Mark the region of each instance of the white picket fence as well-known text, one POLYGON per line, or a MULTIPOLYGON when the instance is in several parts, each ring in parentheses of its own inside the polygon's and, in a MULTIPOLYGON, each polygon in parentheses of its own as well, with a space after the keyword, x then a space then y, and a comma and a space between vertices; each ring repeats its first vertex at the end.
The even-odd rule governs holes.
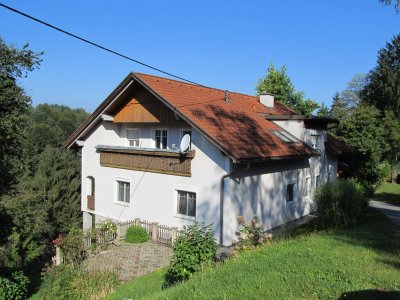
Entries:
MULTIPOLYGON (((152 222, 136 218, 136 219, 123 222, 117 223, 117 228, 116 232, 112 233, 106 232, 98 232, 94 235, 90 234, 85 234, 83 241, 83 245, 84 249, 88 249, 93 246, 97 247, 105 245, 114 241, 124 240, 126 235, 127 229, 131 226, 139 226, 145 229, 149 236, 149 240, 172 248, 174 242, 179 235, 180 232, 177 227, 170 227, 165 225, 161 225, 156 222, 152 222)), ((54 264, 57 265, 63 264, 63 257, 61 249, 56 245, 56 255, 52 259, 54 264)))

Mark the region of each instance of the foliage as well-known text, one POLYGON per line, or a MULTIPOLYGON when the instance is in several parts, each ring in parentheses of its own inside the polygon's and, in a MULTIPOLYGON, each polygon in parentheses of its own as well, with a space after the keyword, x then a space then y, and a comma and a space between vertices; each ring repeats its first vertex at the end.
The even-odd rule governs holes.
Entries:
POLYGON ((362 92, 362 97, 365 102, 376 107, 382 111, 389 110, 393 112, 396 118, 400 118, 400 38, 400 34, 399 34, 393 38, 392 41, 387 43, 385 48, 381 49, 378 54, 377 66, 368 74, 367 83, 362 92))
POLYGON ((329 109, 323 102, 317 112, 317 116, 320 117, 330 117, 330 114, 329 109))
POLYGON ((26 299, 28 290, 29 280, 21 271, 16 271, 11 274, 11 278, 1 277, 0 275, 0 300, 5 300, 12 299, 17 300, 26 299))
POLYGON ((108 219, 109 220, 101 221, 96 223, 96 229, 100 231, 101 232, 105 232, 111 234, 112 234, 116 233, 117 229, 117 226, 112 220, 108 219))
POLYGON ((27 115, 30 102, 30 98, 26 96, 23 90, 17 83, 17 78, 25 77, 27 72, 33 70, 38 67, 41 61, 40 57, 42 53, 36 53, 28 49, 28 45, 24 45, 22 49, 18 49, 11 45, 7 45, 0 37, 0 158, 0 170, 2 170, 2 176, 0 176, 0 196, 8 190, 9 186, 15 183, 19 170, 17 161, 22 155, 22 150, 21 146, 22 134, 27 124, 27 115))
POLYGON ((269 235, 271 234, 264 233, 263 227, 264 227, 260 220, 258 216, 254 215, 250 222, 245 221, 244 217, 240 216, 238 218, 239 230, 235 233, 238 239, 234 244, 235 249, 239 250, 243 250, 261 245, 273 236, 269 235))
POLYGON ((379 110, 371 106, 365 105, 361 105, 354 109, 354 110, 349 117, 341 122, 336 132, 337 137, 361 155, 361 167, 358 176, 359 178, 364 184, 372 189, 376 188, 381 183, 381 174, 377 168, 378 164, 382 161, 383 150, 386 146, 383 136, 383 129, 381 125, 380 114, 379 110))
POLYGON ((400 12, 400 0, 377 0, 381 3, 385 5, 389 5, 388 6, 393 4, 395 7, 395 9, 397 13, 400 12))
POLYGON ((65 263, 70 264, 75 267, 79 266, 82 262, 86 255, 86 252, 84 248, 83 242, 84 234, 82 229, 73 227, 70 230, 68 234, 64 235, 60 234, 54 241, 53 239, 53 244, 57 246, 61 249, 63 257, 65 263))
POLYGON ((365 86, 366 82, 366 75, 362 74, 356 74, 347 84, 346 88, 340 93, 336 93, 333 98, 333 100, 330 112, 331 117, 335 118, 339 120, 343 120, 349 116, 355 108, 359 106, 361 102, 361 92, 365 86))
POLYGON ((140 226, 130 226, 127 230, 125 238, 125 242, 132 243, 143 243, 147 241, 149 237, 148 236, 146 229, 140 226))
POLYGON ((212 224, 206 226, 205 223, 197 223, 197 222, 192 225, 184 227, 174 244, 173 256, 168 269, 165 275, 165 286, 167 287, 188 279, 196 272, 200 271, 202 266, 206 263, 211 261, 215 255, 217 250, 217 244, 214 237, 214 233, 212 224))
POLYGON ((43 277, 43 282, 39 291, 38 295, 40 299, 69 299, 73 300, 78 299, 101 299, 113 292, 118 283, 117 279, 115 274, 103 271, 99 272, 87 272, 79 268, 69 265, 63 266, 54 266, 47 269, 43 277))
POLYGON ((359 224, 349 229, 317 232, 312 231, 305 234, 274 242, 271 246, 243 253, 239 256, 213 268, 208 268, 202 272, 196 274, 188 281, 168 289, 162 289, 163 279, 161 270, 130 281, 118 287, 115 293, 109 295, 104 300, 138 299, 227 299, 341 299, 344 293, 351 291, 365 291, 364 296, 356 299, 395 299, 399 297, 385 298, 399 289, 400 273, 397 267, 400 263, 400 230, 386 217, 379 212, 369 208, 359 224))
POLYGON ((302 114, 307 115, 311 114, 311 113, 320 106, 317 103, 310 99, 304 99, 304 93, 301 91, 296 91, 290 79, 286 73, 286 66, 284 66, 279 70, 275 68, 273 64, 270 64, 268 68, 266 77, 259 80, 256 89, 258 94, 267 93, 271 93, 275 95, 275 99, 281 102, 296 111, 302 114))
POLYGON ((340 179, 335 181, 326 183, 318 188, 314 194, 314 200, 317 204, 318 216, 318 224, 323 228, 327 228, 332 227, 337 228, 344 227, 348 227, 356 223, 368 205, 367 196, 362 185, 354 179, 340 179))

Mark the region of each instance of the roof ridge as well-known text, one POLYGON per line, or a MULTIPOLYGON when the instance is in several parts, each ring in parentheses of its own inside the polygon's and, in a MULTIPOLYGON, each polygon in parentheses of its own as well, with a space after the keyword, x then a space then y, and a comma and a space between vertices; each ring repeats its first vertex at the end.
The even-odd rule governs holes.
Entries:
MULTIPOLYGON (((198 84, 197 85, 192 83, 182 81, 159 76, 155 75, 148 74, 137 72, 133 72, 133 74, 141 76, 139 75, 141 75, 153 77, 161 79, 173 81, 175 82, 193 86, 197 86, 197 87, 210 89, 222 92, 225 92, 226 90, 216 88, 204 85, 198 84)), ((229 90, 228 89, 229 93, 247 97, 254 98, 254 100, 257 100, 257 96, 254 96, 242 93, 236 92, 234 92, 229 90)))

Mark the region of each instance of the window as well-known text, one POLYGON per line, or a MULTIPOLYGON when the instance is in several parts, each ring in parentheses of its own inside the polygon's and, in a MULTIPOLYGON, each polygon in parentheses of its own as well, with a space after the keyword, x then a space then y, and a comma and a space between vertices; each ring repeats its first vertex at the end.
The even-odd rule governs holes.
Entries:
POLYGON ((189 134, 190 138, 190 142, 189 149, 191 149, 192 139, 192 134, 191 130, 182 130, 182 134, 181 138, 187 134, 189 134))
POLYGON ((293 202, 294 198, 294 189, 295 183, 289 183, 288 185, 287 183, 286 198, 286 202, 288 203, 293 202))
POLYGON ((293 136, 289 133, 283 130, 277 130, 279 131, 274 131, 272 132, 282 140, 287 143, 295 143, 299 141, 293 136))
POLYGON ((317 189, 320 185, 320 175, 316 175, 315 180, 315 186, 317 189))
POLYGON ((311 135, 310 137, 310 141, 311 147, 317 150, 320 150, 320 142, 321 136, 319 135, 311 135))
POLYGON ((177 190, 177 198, 178 196, 177 203, 177 214, 192 217, 196 217, 196 193, 192 192, 182 191, 177 190))
POLYGON ((306 178, 305 187, 305 197, 309 197, 310 196, 311 186, 311 178, 309 177, 306 178))
POLYGON ((128 204, 130 203, 130 184, 129 182, 121 181, 117 180, 117 202, 128 204))
POLYGON ((328 165, 328 182, 332 180, 330 179, 334 179, 332 177, 333 168, 332 165, 328 165))
POLYGON ((128 146, 133 147, 140 147, 140 129, 136 128, 127 128, 126 131, 126 135, 128 142, 128 146))
POLYGON ((169 132, 165 129, 159 129, 155 130, 155 148, 162 149, 167 149, 168 133, 169 132))

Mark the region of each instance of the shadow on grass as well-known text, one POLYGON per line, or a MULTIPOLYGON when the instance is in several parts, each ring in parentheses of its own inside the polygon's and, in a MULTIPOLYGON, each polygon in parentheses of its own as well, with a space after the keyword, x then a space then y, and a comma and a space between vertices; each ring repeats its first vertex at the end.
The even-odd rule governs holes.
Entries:
POLYGON ((353 291, 344 293, 337 299, 342 300, 348 299, 351 300, 370 300, 374 299, 396 300, 400 299, 400 292, 394 291, 383 291, 374 289, 372 290, 353 291))
POLYGON ((376 193, 373 197, 374 200, 390 204, 400 206, 400 195, 398 194, 389 193, 385 192, 379 192, 381 193, 376 193))
POLYGON ((338 229, 320 230, 317 225, 317 219, 307 224, 302 226, 295 231, 295 235, 321 231, 329 233, 334 238, 340 241, 352 244, 352 245, 361 246, 386 253, 392 255, 397 255, 400 251, 400 228, 393 223, 381 212, 369 207, 357 225, 347 229, 338 229))

